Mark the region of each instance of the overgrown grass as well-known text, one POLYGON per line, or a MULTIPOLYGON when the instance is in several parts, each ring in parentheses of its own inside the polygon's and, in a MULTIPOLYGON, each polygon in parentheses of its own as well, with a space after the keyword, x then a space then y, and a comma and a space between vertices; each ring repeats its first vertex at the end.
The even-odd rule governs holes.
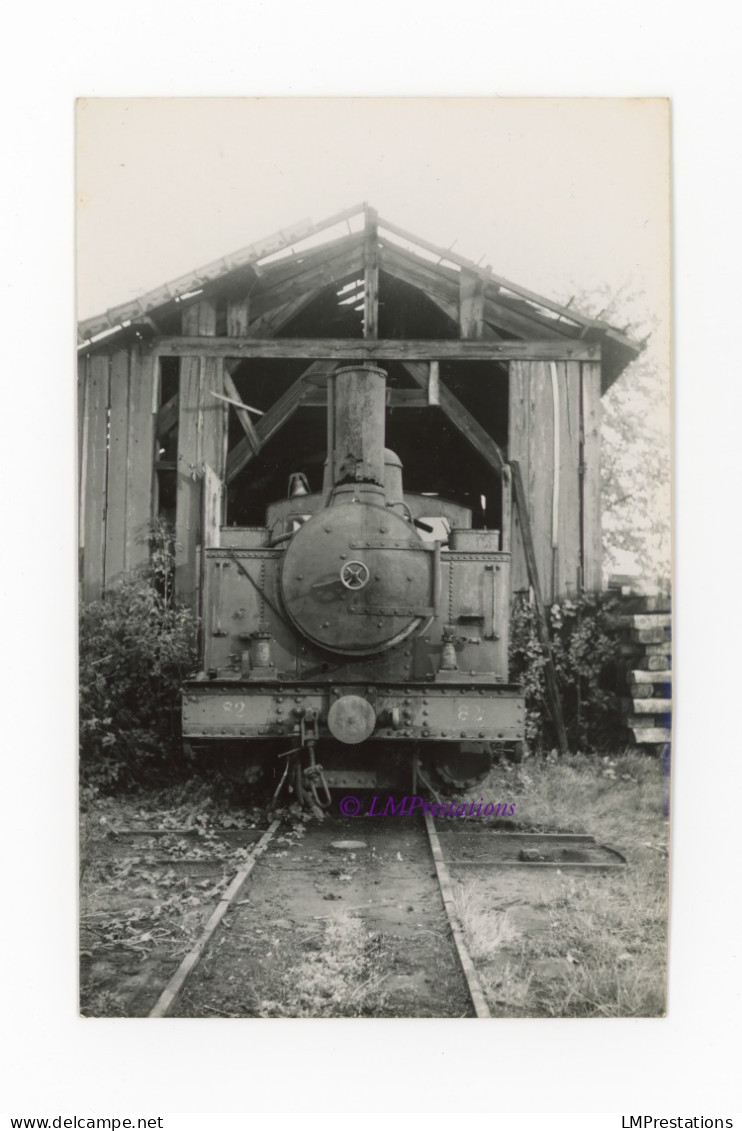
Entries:
POLYGON ((282 981, 280 1000, 262 1000, 257 1014, 263 1017, 320 1018, 375 1016, 384 976, 379 974, 379 958, 383 947, 380 936, 368 931, 360 920, 341 911, 326 924, 320 944, 287 972, 282 981))
POLYGON ((665 1012, 668 894, 667 827, 662 815, 662 779, 658 761, 631 751, 611 759, 574 755, 564 759, 530 760, 521 767, 498 766, 480 795, 515 802, 517 825, 545 831, 585 832, 620 849, 629 861, 625 872, 596 875, 552 873, 547 880, 522 875, 523 902, 530 901, 540 929, 519 928, 508 913, 492 911, 489 880, 471 880, 459 886, 458 907, 474 960, 480 963, 484 988, 495 1013, 502 1015, 571 1017, 582 1016, 661 1016, 665 1012))

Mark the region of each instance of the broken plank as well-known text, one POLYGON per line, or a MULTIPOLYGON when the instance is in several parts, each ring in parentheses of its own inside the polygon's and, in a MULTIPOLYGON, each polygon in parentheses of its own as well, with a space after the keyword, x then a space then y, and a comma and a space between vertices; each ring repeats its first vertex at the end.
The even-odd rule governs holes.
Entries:
POLYGON ((247 410, 243 404, 236 386, 230 374, 225 371, 224 378, 224 388, 229 395, 233 406, 240 405, 236 409, 236 415, 255 454, 259 452, 261 445, 260 440, 247 410))
POLYGON ((156 434, 158 439, 164 438, 178 422, 178 395, 177 393, 160 407, 157 413, 156 434))
MULTIPOLYGON (((336 367, 333 362, 314 362, 302 375, 266 412, 254 428, 262 447, 283 426, 303 402, 306 395, 316 395, 316 390, 309 382, 312 377, 332 372, 336 367)), ((246 437, 227 455, 226 482, 231 483, 250 461, 253 457, 254 453, 246 437)))

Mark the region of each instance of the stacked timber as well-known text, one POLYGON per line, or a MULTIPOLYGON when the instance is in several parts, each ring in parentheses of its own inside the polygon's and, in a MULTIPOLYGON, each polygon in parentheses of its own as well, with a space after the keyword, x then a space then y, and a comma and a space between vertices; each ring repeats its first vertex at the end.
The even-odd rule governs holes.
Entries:
POLYGON ((659 748, 670 742, 671 702, 671 629, 670 598, 662 595, 634 595, 630 593, 621 597, 619 614, 613 620, 621 636, 620 651, 625 662, 623 712, 630 740, 637 745, 650 745, 659 748))

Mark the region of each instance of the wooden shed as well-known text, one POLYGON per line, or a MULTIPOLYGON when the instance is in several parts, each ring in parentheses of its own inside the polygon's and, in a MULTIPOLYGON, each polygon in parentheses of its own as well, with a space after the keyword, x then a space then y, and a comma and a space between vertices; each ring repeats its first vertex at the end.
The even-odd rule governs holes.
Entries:
POLYGON ((512 589, 529 587, 519 510, 509 506, 501 481, 515 476, 530 520, 534 558, 545 600, 601 588, 600 439, 601 396, 642 348, 614 328, 548 300, 380 218, 363 203, 318 224, 301 223, 79 325, 78 401, 80 578, 83 601, 96 599, 123 574, 147 561, 149 523, 157 515, 174 521, 177 541, 176 584, 180 597, 197 607, 201 548, 217 542, 220 525, 262 526, 265 503, 285 495, 289 474, 301 470, 319 490, 325 451, 326 373, 350 361, 368 360, 388 371, 387 442, 402 458, 407 488, 454 499, 472 507, 475 526, 502 530, 513 551, 512 589))

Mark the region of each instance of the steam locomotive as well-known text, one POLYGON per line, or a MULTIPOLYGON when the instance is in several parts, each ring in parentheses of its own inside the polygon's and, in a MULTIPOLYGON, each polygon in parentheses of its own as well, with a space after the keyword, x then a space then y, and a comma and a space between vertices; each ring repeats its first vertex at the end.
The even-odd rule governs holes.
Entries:
POLYGON ((472 510, 459 504, 403 491, 401 461, 385 444, 386 372, 365 364, 340 369, 328 378, 328 432, 323 491, 311 494, 303 473, 292 474, 287 497, 268 506, 264 528, 222 528, 219 547, 206 549, 203 574, 203 667, 182 688, 183 741, 193 750, 217 756, 227 771, 249 783, 273 774, 279 790, 286 782, 300 801, 327 806, 331 787, 376 788, 401 784, 417 789, 419 781, 464 787, 485 777, 497 746, 518 754, 524 738, 525 710, 522 689, 508 682, 509 554, 498 532, 472 528, 472 510))

